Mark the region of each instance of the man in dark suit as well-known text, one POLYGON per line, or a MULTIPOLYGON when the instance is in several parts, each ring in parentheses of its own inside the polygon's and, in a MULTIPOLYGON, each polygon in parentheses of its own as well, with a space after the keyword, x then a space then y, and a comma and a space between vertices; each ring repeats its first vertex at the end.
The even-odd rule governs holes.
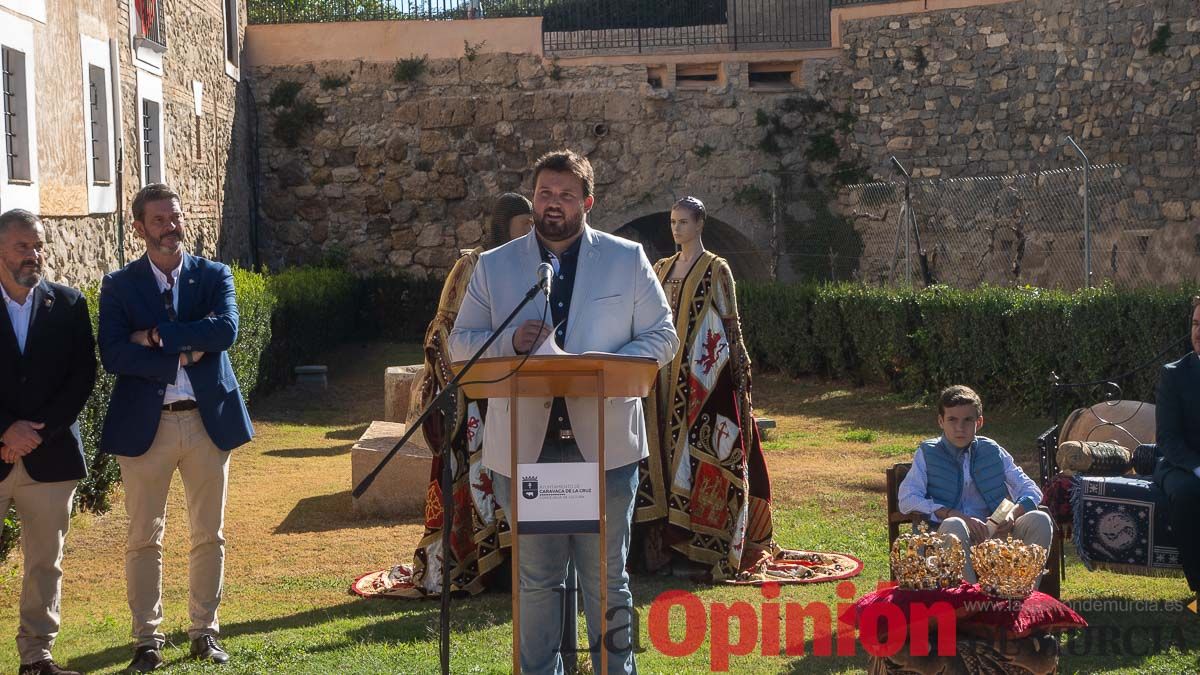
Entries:
POLYGON ((191 656, 222 664, 230 658, 217 642, 224 562, 223 522, 228 480, 228 451, 251 440, 253 430, 227 352, 236 339, 239 317, 230 267, 184 252, 186 228, 179 195, 163 183, 144 186, 133 201, 134 229, 146 243, 146 255, 104 278, 100 298, 99 340, 102 365, 117 378, 102 432, 101 450, 117 457, 125 489, 125 505, 130 520, 126 552, 126 576, 136 649, 129 671, 147 672, 163 666, 162 551, 167 496, 174 472, 178 469, 184 486, 190 526, 189 600, 191 656))
POLYGON ((11 210, 0 215, 0 287, 6 310, 0 316, 0 415, 0 519, 14 503, 20 519, 24 569, 17 639, 21 675, 70 674, 56 665, 50 653, 60 627, 61 565, 76 484, 87 475, 77 419, 93 388, 96 372, 94 341, 86 301, 79 291, 43 280, 44 230, 39 218, 26 210, 11 210))
POLYGON ((1169 520, 1181 557, 1188 584, 1193 593, 1200 594, 1200 357, 1200 295, 1192 299, 1190 338, 1193 351, 1177 361, 1163 366, 1157 389, 1156 412, 1156 441, 1163 456, 1155 473, 1155 480, 1169 497, 1169 520))

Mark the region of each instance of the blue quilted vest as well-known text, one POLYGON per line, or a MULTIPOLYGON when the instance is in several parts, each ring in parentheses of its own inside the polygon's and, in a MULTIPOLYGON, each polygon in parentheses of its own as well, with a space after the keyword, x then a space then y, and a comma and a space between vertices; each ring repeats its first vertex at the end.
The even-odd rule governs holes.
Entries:
MULTIPOLYGON (((927 470, 927 496, 940 504, 956 509, 961 506, 964 478, 962 474, 961 454, 942 438, 923 441, 919 449, 924 453, 927 470)), ((970 455, 970 471, 975 484, 990 511, 994 511, 1008 495, 1003 463, 1000 456, 1000 446, 988 437, 976 436, 975 440, 967 451, 970 455)))

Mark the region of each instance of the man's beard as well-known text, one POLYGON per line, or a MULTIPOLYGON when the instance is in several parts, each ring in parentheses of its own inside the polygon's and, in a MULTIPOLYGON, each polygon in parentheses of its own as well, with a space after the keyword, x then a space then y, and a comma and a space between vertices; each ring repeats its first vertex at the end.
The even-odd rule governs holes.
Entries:
POLYGON ((182 236, 175 232, 162 235, 151 243, 160 253, 167 254, 173 254, 181 251, 183 243, 182 236), (165 243, 169 240, 167 238, 173 236, 177 238, 170 243, 165 243))
POLYGON ((38 285, 42 279, 42 268, 40 265, 36 266, 27 266, 23 265, 12 271, 13 277, 18 284, 27 288, 32 288, 38 285))
POLYGON ((581 210, 573 219, 563 219, 554 223, 547 223, 541 215, 534 213, 534 225, 537 232, 542 238, 548 241, 563 241, 569 239, 577 234, 582 230, 584 214, 581 210))

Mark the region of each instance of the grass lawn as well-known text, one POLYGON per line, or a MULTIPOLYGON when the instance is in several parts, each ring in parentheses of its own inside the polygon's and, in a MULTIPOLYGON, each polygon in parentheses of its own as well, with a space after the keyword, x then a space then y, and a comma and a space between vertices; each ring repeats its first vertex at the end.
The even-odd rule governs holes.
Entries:
MULTIPOLYGON (((418 362, 418 350, 410 344, 351 344, 328 356, 330 387, 326 392, 288 390, 252 403, 258 437, 234 453, 226 521, 227 551, 226 586, 221 612, 223 641, 235 658, 230 667, 204 667, 186 660, 187 530, 179 481, 172 490, 166 541, 164 593, 169 672, 437 673, 437 604, 432 602, 366 601, 347 594, 347 586, 355 575, 408 559, 423 529, 416 519, 400 522, 356 518, 351 512, 349 448, 371 420, 382 416, 382 375, 385 365, 418 362)), ((937 432, 930 410, 877 389, 854 389, 824 382, 759 375, 756 380, 757 410, 779 424, 766 448, 774 487, 776 540, 791 548, 848 552, 863 559, 867 568, 855 581, 859 595, 887 576, 883 469, 910 457, 917 442, 937 432)), ((64 562, 63 628, 55 655, 61 663, 90 673, 118 673, 131 656, 123 567, 126 520, 119 494, 111 514, 75 518, 64 562)), ((1064 672, 1195 672, 1200 670, 1200 618, 1186 610, 1169 612, 1119 605, 1104 611, 1082 611, 1094 627, 1067 645, 1061 664, 1064 672)), ((508 595, 492 593, 455 602, 452 670, 456 673, 501 673, 510 669, 511 626, 508 595)), ((695 592, 707 606, 763 602, 759 589, 697 586, 677 580, 634 576, 633 589, 641 616, 639 670, 644 673, 691 673, 711 670, 708 639, 690 656, 669 659, 649 644, 649 601, 671 587, 695 592)), ((1086 572, 1070 552, 1064 600, 1112 600, 1189 601, 1185 581, 1086 572)), ((863 671, 867 657, 831 657, 763 655, 757 645, 751 654, 732 658, 729 670, 740 673, 835 673, 863 671)), ((1004 410, 988 410, 985 432, 1013 452, 1031 474, 1037 475, 1032 440, 1050 421, 1004 410)), ((15 634, 21 574, 18 555, 0 566, 0 624, 10 637, 15 634)), ((835 584, 785 587, 776 602, 839 602, 835 584)), ((16 671, 17 657, 12 637, 0 641, 0 672, 16 671)), ((669 631, 675 641, 683 638, 683 610, 675 609, 669 631)))

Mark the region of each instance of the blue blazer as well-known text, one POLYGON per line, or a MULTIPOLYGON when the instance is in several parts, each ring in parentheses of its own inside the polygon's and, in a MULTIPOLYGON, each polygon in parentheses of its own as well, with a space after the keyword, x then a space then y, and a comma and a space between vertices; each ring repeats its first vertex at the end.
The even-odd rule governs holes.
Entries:
POLYGON ((1164 365, 1160 372, 1156 400, 1156 444, 1164 459, 1158 463, 1156 478, 1161 485, 1162 477, 1173 468, 1183 469, 1190 473, 1200 466, 1200 356, 1193 352, 1175 362, 1164 365))
POLYGON ((140 456, 148 450, 156 435, 167 384, 175 383, 179 354, 189 350, 205 352, 197 363, 186 367, 206 431, 217 448, 228 451, 252 439, 253 429, 227 351, 236 339, 239 319, 232 274, 227 265, 185 253, 180 276, 177 321, 170 321, 147 256, 103 277, 100 298, 98 340, 103 368, 117 377, 101 435, 101 450, 113 455, 140 456), (146 348, 128 341, 131 333, 157 327, 163 348, 146 348))

